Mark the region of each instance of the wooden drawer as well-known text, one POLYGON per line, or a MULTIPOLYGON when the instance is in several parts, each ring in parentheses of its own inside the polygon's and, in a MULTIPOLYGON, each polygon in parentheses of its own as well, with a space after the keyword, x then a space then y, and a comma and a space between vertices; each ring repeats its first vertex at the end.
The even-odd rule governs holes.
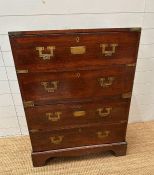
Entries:
POLYGON ((76 72, 48 73, 37 73, 21 74, 18 76, 21 90, 24 100, 33 101, 37 104, 40 100, 45 104, 51 104, 52 100, 69 99, 74 99, 87 98, 105 96, 119 95, 122 93, 129 92, 132 90, 133 78, 133 74, 126 74, 125 66, 108 66, 110 67, 105 67, 101 69, 95 70, 80 71, 76 72))
POLYGON ((102 125, 98 124, 100 125, 95 125, 89 126, 82 128, 83 127, 64 130, 55 131, 49 132, 42 132, 30 133, 30 135, 32 143, 33 151, 39 151, 50 150, 66 148, 77 147, 88 145, 111 143, 121 142, 125 141, 126 128, 126 124, 116 124, 106 125, 102 125))
POLYGON ((115 99, 110 99, 112 100, 105 100, 89 102, 85 103, 81 102, 79 103, 59 104, 49 105, 36 107, 28 108, 25 109, 26 114, 29 128, 30 130, 47 131, 53 130, 57 129, 68 128, 81 125, 96 123, 113 123, 117 122, 118 123, 123 122, 127 122, 128 116, 129 106, 130 102, 126 102, 115 99))
POLYGON ((110 31, 104 30, 96 31, 92 30, 87 32, 83 30, 79 30, 78 32, 74 31, 67 32, 63 33, 62 32, 58 33, 51 33, 49 32, 45 34, 40 32, 39 34, 35 33, 10 33, 10 39, 14 58, 17 69, 27 69, 31 72, 43 71, 65 70, 77 68, 81 67, 96 66, 116 64, 127 64, 136 62, 137 57, 138 41, 140 34, 140 32, 126 30, 120 31, 110 31))

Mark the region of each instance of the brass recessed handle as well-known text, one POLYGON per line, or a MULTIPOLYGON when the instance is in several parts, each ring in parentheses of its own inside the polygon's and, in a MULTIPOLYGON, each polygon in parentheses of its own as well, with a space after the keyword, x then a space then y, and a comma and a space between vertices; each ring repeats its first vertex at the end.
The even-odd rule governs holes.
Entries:
POLYGON ((50 139, 52 144, 57 144, 55 145, 61 144, 61 143, 63 140, 64 136, 54 136, 50 137, 50 139))
POLYGON ((35 48, 38 52, 40 58, 44 60, 50 60, 53 56, 54 58, 54 51, 56 47, 54 46, 47 46, 46 48, 44 47, 37 47, 35 48), (47 53, 45 53, 46 50, 47 53))
POLYGON ((116 47, 118 47, 118 44, 116 43, 108 44, 104 43, 106 44, 100 44, 100 46, 102 50, 102 55, 105 56, 113 56, 111 55, 115 54, 116 51, 116 47), (108 49, 108 50, 107 51, 107 49, 108 49), (110 49, 112 50, 109 50, 110 49))
POLYGON ((110 115, 112 110, 112 107, 104 107, 102 108, 98 108, 97 111, 99 116, 102 117, 106 117, 110 115))
POLYGON ((45 91, 50 92, 55 92, 57 90, 58 86, 58 81, 53 81, 49 82, 41 82, 41 85, 44 87, 45 91))
POLYGON ((62 112, 50 112, 52 113, 48 112, 50 113, 46 113, 46 117, 47 116, 49 121, 55 122, 59 120, 60 120, 60 116, 62 115, 62 112))
POLYGON ((99 139, 103 139, 109 136, 110 132, 111 131, 105 130, 107 131, 99 131, 97 132, 97 136, 99 139))
POLYGON ((114 80, 115 80, 115 77, 100 77, 102 78, 98 78, 98 79, 100 86, 104 88, 112 85, 114 80))
POLYGON ((87 53, 86 52, 86 47, 84 46, 73 46, 75 47, 70 47, 71 54, 77 54, 78 55, 87 53))

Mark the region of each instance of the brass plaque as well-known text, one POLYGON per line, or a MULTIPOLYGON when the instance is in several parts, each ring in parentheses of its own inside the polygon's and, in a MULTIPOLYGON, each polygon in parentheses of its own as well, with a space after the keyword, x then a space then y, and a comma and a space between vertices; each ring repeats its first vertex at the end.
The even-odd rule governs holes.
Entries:
POLYGON ((86 52, 86 47, 84 46, 73 46, 75 47, 70 47, 71 54, 85 54, 86 52))
POLYGON ((86 115, 86 112, 84 111, 76 111, 74 112, 73 113, 74 117, 81 117, 86 115))

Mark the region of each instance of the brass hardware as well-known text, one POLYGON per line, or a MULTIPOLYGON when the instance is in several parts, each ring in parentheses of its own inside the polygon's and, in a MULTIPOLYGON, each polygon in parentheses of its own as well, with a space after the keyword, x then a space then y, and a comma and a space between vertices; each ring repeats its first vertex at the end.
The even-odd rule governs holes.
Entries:
POLYGON ((118 44, 100 44, 100 46, 102 49, 102 55, 108 56, 112 56, 116 51, 116 46, 117 48, 118 44), (106 50, 107 47, 111 47, 111 50, 106 50))
POLYGON ((54 137, 50 137, 51 143, 56 144, 60 144, 62 141, 64 136, 52 136, 54 137))
POLYGON ((49 118, 47 119, 53 122, 57 122, 56 121, 60 120, 60 114, 61 116, 62 112, 53 112, 51 113, 46 113, 46 116, 49 118))
POLYGON ((98 79, 100 86, 104 88, 112 85, 114 80, 115 80, 115 77, 101 77, 103 78, 98 78, 98 79))
POLYGON ((71 54, 85 54, 86 50, 86 47, 84 46, 73 46, 75 47, 70 47, 71 54))
POLYGON ((80 128, 78 130, 80 134, 82 131, 82 129, 80 128))
POLYGON ((108 137, 110 133, 110 131, 105 131, 101 132, 103 131, 99 131, 97 132, 97 136, 100 140, 101 139, 108 137))
POLYGON ((39 130, 35 129, 31 129, 30 132, 33 133, 39 132, 39 130))
POLYGON ((84 111, 75 111, 74 113, 73 111, 73 116, 76 117, 81 117, 86 115, 86 112, 84 111))
POLYGON ((109 116, 111 114, 112 108, 113 107, 105 107, 103 108, 99 108, 97 109, 99 116, 104 117, 109 116))
POLYGON ((12 37, 21 37, 23 33, 24 32, 17 31, 19 32, 8 32, 9 36, 12 37))
POLYGON ((127 120, 121 120, 120 123, 122 123, 122 124, 127 122, 127 120))
POLYGON ((52 81, 50 82, 41 82, 41 85, 44 86, 45 91, 50 92, 55 92, 56 89, 57 91, 58 85, 58 81, 52 81))
POLYGON ((17 74, 28 73, 28 70, 16 70, 16 72, 17 74))
POLYGON ((53 58, 54 54, 55 46, 47 46, 46 50, 51 53, 44 53, 42 52, 46 49, 43 47, 36 47, 36 49, 39 53, 39 57, 43 59, 44 60, 50 60, 52 56, 53 58))
POLYGON ((78 37, 76 37, 76 42, 79 42, 80 40, 80 38, 78 37))
POLYGON ((141 30, 141 28, 137 27, 135 28, 130 28, 130 31, 134 32, 132 31, 140 32, 141 30))
POLYGON ((23 102, 24 108, 30 107, 34 107, 34 102, 32 101, 25 101, 23 102))
POLYGON ((122 94, 122 98, 131 98, 132 94, 132 92, 127 92, 129 93, 124 93, 122 94))
POLYGON ((133 64, 126 64, 126 66, 131 67, 135 67, 136 65, 136 63, 131 63, 133 64))

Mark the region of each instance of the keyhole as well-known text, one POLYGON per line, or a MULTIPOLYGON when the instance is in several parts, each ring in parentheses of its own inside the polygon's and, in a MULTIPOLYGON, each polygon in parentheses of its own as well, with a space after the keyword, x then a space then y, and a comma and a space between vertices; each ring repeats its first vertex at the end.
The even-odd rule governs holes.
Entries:
POLYGON ((76 42, 79 42, 80 40, 80 38, 78 37, 76 37, 76 42))
POLYGON ((80 134, 82 131, 82 129, 80 128, 78 130, 80 134))

